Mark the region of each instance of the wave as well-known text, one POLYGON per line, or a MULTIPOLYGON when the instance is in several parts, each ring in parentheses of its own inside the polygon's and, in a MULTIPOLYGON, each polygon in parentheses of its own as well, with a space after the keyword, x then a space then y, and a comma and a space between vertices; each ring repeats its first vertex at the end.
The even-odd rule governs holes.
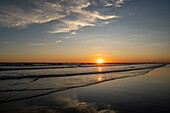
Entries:
POLYGON ((32 70, 47 69, 54 69, 69 68, 87 67, 99 67, 103 66, 101 67, 106 66, 119 66, 132 65, 136 65, 147 64, 145 63, 109 63, 97 65, 98 64, 88 63, 0 63, 0 71, 6 71, 21 70, 32 70))
MULTIPOLYGON (((108 63, 103 65, 98 65, 91 63, 0 63, 0 71, 4 71, 19 70, 30 70, 45 69, 57 69, 66 68, 70 68, 85 67, 90 67, 105 66, 111 66, 118 65, 118 64, 108 63)), ((121 65, 120 63, 119 66, 120 65, 121 65)), ((127 63, 126 65, 128 65, 127 63)))
POLYGON ((153 65, 145 65, 141 67, 142 66, 129 67, 129 66, 122 69, 123 68, 116 69, 115 71, 114 67, 108 70, 107 69, 103 71, 98 71, 100 70, 96 71, 97 70, 93 71, 94 70, 90 71, 89 72, 86 68, 85 72, 76 72, 74 71, 73 73, 69 72, 71 73, 66 73, 50 74, 42 74, 24 75, 23 74, 16 76, 12 75, 12 76, 7 75, 3 76, 1 74, 0 79, 1 80, 16 79, 32 78, 42 78, 55 77, 59 77, 74 76, 86 75, 93 74, 102 74, 109 73, 118 72, 131 71, 136 70, 149 69, 161 67, 167 65, 165 64, 153 64, 155 65, 151 64, 153 65))

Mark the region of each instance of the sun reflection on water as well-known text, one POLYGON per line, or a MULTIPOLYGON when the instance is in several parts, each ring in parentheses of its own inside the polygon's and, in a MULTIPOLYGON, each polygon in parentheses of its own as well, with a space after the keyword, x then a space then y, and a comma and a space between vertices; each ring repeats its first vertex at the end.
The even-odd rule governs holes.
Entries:
MULTIPOLYGON (((102 75, 99 75, 97 79, 97 81, 102 81, 103 79, 102 80, 102 75)), ((98 72, 102 72, 102 67, 98 67, 98 72)))
POLYGON ((98 67, 98 72, 101 72, 102 71, 102 67, 98 67))

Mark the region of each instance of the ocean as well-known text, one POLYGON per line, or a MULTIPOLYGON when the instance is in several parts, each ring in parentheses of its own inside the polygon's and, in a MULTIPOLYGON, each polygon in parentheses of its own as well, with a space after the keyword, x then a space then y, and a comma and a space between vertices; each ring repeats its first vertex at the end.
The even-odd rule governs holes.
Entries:
MULTIPOLYGON (((1 113, 5 113, 10 111, 11 109, 15 109, 16 112, 39 112, 44 110, 46 112, 47 108, 50 111, 59 113, 76 112, 91 113, 95 112, 106 113, 104 112, 112 113, 116 112, 125 113, 134 113, 138 111, 140 113, 140 106, 145 106, 149 103, 146 98, 150 99, 153 98, 151 94, 156 92, 150 92, 154 89, 161 88, 156 83, 155 85, 151 84, 155 80, 153 75, 149 80, 150 82, 148 86, 146 84, 147 78, 142 79, 138 78, 143 76, 165 67, 169 69, 167 64, 157 63, 111 63, 103 64, 81 63, 0 63, 0 103, 3 108, 1 108, 1 113), (149 85, 153 86, 148 90, 146 92, 145 88, 151 87, 149 85), (149 93, 150 97, 147 97, 145 93, 149 93), (31 106, 30 102, 36 105, 31 106), (144 103, 141 99, 146 99, 144 103), (87 106, 88 108, 91 111, 87 111, 87 106), (140 88, 144 88, 143 90, 139 90, 140 88), (70 103, 72 105, 66 105, 70 103), (22 103, 25 106, 21 106, 22 103), (135 80, 130 80, 133 78, 135 80), (27 105, 29 102, 29 106, 27 105)), ((164 84, 163 88, 170 88, 168 83, 161 82, 161 76, 159 75, 161 85, 164 84)), ((169 104, 167 100, 165 103, 164 113, 166 112, 166 108, 169 104)), ((161 112, 153 106, 150 107, 157 110, 154 112, 161 112)), ((158 94, 159 99, 163 99, 162 94, 159 98, 159 92, 158 94)), ((164 93, 170 94, 166 90, 164 93)), ((168 99, 170 99, 168 95, 165 94, 168 99)), ((160 104, 159 108, 163 110, 160 104)), ((163 89, 159 89, 160 92, 163 89)), ((148 113, 152 113, 149 110, 148 113)))

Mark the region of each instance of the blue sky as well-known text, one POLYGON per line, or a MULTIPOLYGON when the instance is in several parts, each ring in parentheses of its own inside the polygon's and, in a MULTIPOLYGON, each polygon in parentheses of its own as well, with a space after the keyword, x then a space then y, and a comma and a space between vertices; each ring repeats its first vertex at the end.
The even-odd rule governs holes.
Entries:
POLYGON ((170 1, 166 0, 78 0, 26 0, 0 0, 0 62, 91 62, 98 57, 101 57, 105 59, 109 62, 170 62, 170 51, 169 53, 170 45, 170 21, 169 23, 170 15, 169 13, 170 9, 170 1))

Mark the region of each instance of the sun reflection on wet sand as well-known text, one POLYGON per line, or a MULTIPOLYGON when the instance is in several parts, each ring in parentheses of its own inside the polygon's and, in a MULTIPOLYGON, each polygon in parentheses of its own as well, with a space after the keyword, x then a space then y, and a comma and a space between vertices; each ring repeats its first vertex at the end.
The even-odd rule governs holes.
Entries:
POLYGON ((97 79, 97 81, 102 81, 102 77, 100 75, 97 79))

